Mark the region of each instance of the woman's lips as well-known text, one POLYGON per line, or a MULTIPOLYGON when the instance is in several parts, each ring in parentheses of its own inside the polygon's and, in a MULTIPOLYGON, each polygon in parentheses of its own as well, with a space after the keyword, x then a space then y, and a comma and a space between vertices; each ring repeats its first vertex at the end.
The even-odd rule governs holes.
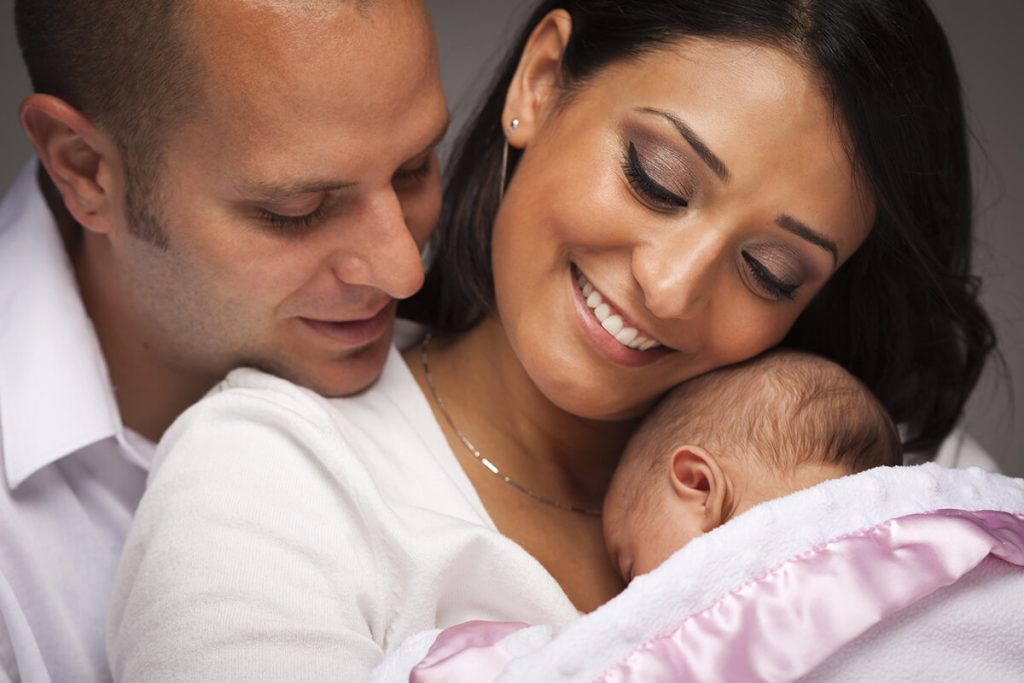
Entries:
POLYGON ((344 321, 336 321, 307 318, 300 318, 308 327, 326 337, 347 347, 359 347, 374 341, 390 329, 394 317, 395 303, 393 299, 368 318, 344 321))
POLYGON ((672 351, 656 340, 648 333, 632 323, 605 295, 597 290, 577 267, 573 266, 570 270, 575 307, 587 336, 604 355, 616 363, 632 366, 647 365, 672 351))
POLYGON ((628 318, 609 302, 605 298, 586 278, 582 273, 577 271, 576 280, 587 305, 600 325, 617 341, 628 348, 646 351, 662 345, 643 332, 637 327, 632 325, 628 318))

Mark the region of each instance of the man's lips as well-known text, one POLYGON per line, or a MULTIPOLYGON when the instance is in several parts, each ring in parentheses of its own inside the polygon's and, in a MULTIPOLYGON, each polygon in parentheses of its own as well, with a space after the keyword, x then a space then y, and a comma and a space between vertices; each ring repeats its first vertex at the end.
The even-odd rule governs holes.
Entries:
POLYGON ((376 312, 367 318, 343 321, 323 320, 303 317, 299 319, 308 327, 333 341, 349 347, 356 347, 365 345, 377 339, 383 334, 389 330, 393 320, 396 306, 395 301, 391 300, 376 312))

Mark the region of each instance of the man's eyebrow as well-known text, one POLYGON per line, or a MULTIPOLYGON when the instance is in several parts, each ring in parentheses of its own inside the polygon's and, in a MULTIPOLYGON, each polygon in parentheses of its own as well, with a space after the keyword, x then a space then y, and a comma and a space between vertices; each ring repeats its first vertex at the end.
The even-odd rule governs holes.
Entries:
POLYGON ((782 214, 776 220, 777 225, 784 229, 821 248, 830 253, 832 257, 834 266, 838 263, 837 244, 832 240, 824 235, 812 229, 802 222, 786 214, 782 214))
POLYGON ((643 107, 636 110, 640 112, 659 116, 669 121, 697 154, 722 181, 729 181, 730 174, 726 166, 708 147, 694 131, 677 116, 669 112, 654 108, 643 107))
POLYGON ((283 200, 308 194, 324 193, 338 190, 354 186, 355 182, 320 181, 315 180, 279 184, 271 182, 255 181, 243 183, 239 189, 242 196, 255 200, 268 201, 283 200))
MULTIPOLYGON (((336 191, 355 186, 358 183, 320 180, 313 180, 290 183, 277 183, 261 181, 253 181, 242 184, 239 189, 242 196, 261 201, 270 201, 281 200, 304 195, 336 191)), ((450 125, 450 118, 446 118, 444 125, 438 135, 422 150, 411 158, 422 156, 434 150, 444 140, 450 125)))

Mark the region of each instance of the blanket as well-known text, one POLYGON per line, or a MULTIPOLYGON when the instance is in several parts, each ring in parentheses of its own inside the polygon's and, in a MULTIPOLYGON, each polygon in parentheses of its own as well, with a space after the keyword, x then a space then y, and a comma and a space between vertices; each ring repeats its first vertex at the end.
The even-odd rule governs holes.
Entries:
POLYGON ((654 571, 636 578, 619 596, 558 632, 546 625, 474 622, 416 635, 391 652, 371 680, 422 683, 470 681, 532 682, 789 681, 1024 681, 1024 481, 975 469, 952 470, 931 463, 912 467, 880 468, 830 481, 756 507, 687 545, 654 571))

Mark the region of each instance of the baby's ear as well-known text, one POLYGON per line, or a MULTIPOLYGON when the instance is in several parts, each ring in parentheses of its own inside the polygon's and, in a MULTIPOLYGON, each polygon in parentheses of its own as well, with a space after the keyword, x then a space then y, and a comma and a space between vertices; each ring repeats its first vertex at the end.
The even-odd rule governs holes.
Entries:
POLYGON ((686 445, 677 449, 671 460, 671 478, 673 489, 677 496, 700 516, 700 527, 702 532, 707 532, 724 523, 727 518, 729 501, 731 497, 731 485, 717 459, 709 452, 698 446, 686 445))

